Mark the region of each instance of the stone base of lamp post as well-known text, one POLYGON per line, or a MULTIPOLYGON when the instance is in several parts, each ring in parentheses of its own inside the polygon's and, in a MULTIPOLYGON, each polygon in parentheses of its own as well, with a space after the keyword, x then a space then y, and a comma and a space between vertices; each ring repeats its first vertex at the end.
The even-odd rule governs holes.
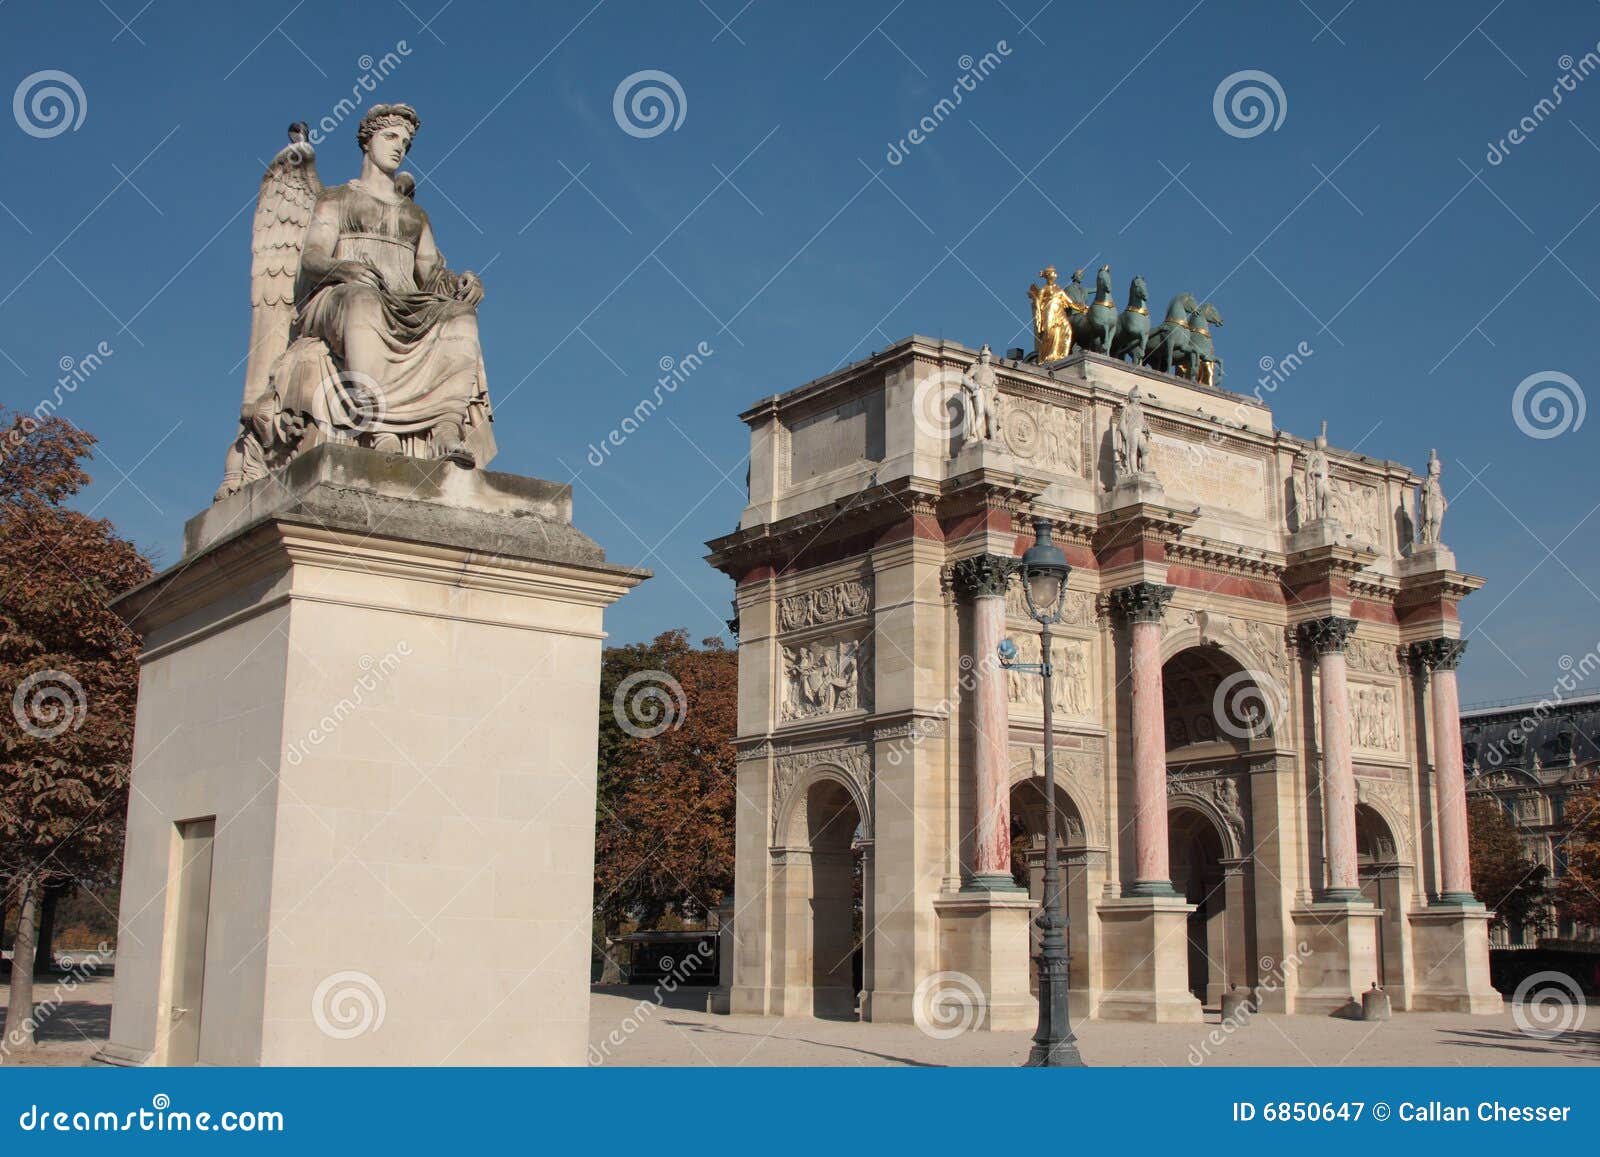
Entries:
POLYGON ((1038 907, 1025 891, 963 892, 941 896, 934 901, 939 923, 938 937, 940 970, 969 976, 982 994, 983 1009, 973 1028, 993 1031, 1033 1029, 1038 1017, 1037 1001, 1030 991, 1029 928, 1038 907))
POLYGON ((1292 914, 1296 945, 1283 959, 1263 967, 1263 972, 1294 973, 1296 981, 1292 1012, 1306 1014, 1335 1014, 1360 1015, 1362 994, 1379 980, 1378 925, 1384 911, 1365 899, 1325 899, 1294 910, 1292 914))
POLYGON ((1474 1014, 1492 1014, 1504 1011, 1504 998, 1489 982, 1488 924, 1492 913, 1480 904, 1460 904, 1438 903, 1409 914, 1416 958, 1431 962, 1427 968, 1418 970, 1410 1006, 1415 1011, 1444 1011, 1474 1014))
POLYGON ((1200 1022, 1203 1018, 1203 1004, 1189 991, 1187 920, 1197 907, 1178 896, 1126 897, 1102 901, 1097 907, 1101 927, 1104 993, 1095 1012, 1099 1019, 1150 1022, 1200 1022))

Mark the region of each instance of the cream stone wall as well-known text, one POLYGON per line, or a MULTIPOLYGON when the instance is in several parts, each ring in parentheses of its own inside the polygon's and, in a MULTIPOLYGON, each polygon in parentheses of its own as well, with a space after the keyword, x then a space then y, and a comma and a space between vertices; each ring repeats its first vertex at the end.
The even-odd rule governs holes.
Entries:
POLYGON ((603 608, 646 576, 586 557, 543 560, 334 528, 326 517, 309 522, 291 504, 169 571, 123 601, 144 639, 124 882, 117 991, 107 1061, 169 1064, 177 823, 216 817, 198 1061, 207 1064, 583 1064, 586 1057, 599 673, 603 608))

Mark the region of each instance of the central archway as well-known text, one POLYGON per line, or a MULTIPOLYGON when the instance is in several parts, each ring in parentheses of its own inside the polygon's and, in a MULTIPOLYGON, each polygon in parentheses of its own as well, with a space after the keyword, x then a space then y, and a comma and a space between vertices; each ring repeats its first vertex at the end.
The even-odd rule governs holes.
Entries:
POLYGON ((1180 650, 1165 661, 1162 674, 1167 773, 1169 863, 1173 887, 1194 907, 1187 924, 1188 987, 1205 1006, 1217 1007, 1230 986, 1253 987, 1257 982, 1255 889, 1251 824, 1251 762, 1273 748, 1273 736, 1283 717, 1286 694, 1273 676, 1244 666, 1222 646, 1206 643, 1180 650))

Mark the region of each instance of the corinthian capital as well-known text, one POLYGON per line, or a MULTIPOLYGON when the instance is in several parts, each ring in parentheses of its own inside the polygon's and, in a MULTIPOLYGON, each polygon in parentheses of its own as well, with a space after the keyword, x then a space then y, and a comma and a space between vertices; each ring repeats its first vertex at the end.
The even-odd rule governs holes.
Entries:
POLYGON ((993 597, 1004 597, 1011 577, 1017 565, 1017 559, 991 554, 979 554, 956 562, 951 569, 957 593, 964 598, 993 597))
POLYGON ((1161 622, 1168 603, 1173 596, 1175 588, 1169 585, 1159 584, 1146 581, 1115 589, 1111 593, 1113 604, 1130 622, 1161 622))
POLYGON ((1316 655, 1343 652, 1357 625, 1356 620, 1335 616, 1330 616, 1304 622, 1299 625, 1301 637, 1306 646, 1316 655))
POLYGON ((1420 641, 1412 644, 1411 651, 1412 658, 1427 670, 1455 670, 1459 665, 1467 647, 1467 640, 1441 637, 1435 639, 1420 641))

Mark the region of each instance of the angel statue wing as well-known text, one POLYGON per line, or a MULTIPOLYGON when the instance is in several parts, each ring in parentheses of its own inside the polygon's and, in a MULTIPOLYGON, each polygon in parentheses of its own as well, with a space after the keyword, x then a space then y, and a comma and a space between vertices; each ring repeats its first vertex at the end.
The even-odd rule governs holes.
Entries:
POLYGON ((262 178, 252 232, 251 331, 243 403, 249 413, 268 391, 270 368, 288 346, 295 313, 295 291, 304 241, 316 200, 323 187, 315 167, 315 152, 308 139, 309 128, 301 121, 289 128, 290 143, 276 154, 262 178))

